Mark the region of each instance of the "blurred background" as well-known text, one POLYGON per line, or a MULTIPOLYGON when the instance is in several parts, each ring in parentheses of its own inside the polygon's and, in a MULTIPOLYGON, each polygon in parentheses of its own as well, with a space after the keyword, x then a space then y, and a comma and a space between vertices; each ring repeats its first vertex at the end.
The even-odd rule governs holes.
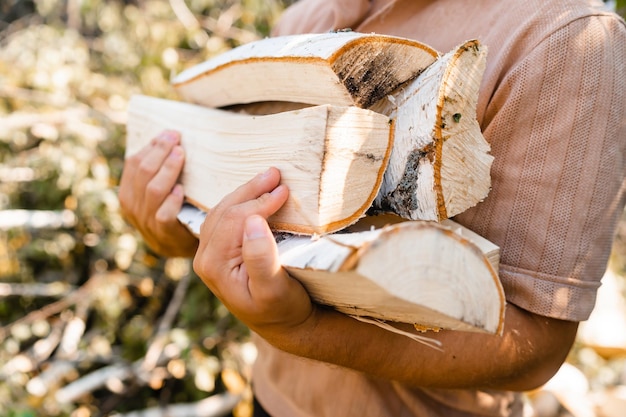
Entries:
MULTIPOLYGON (((120 215, 116 191, 123 163, 126 107, 130 95, 137 93, 173 99, 170 78, 182 70, 236 46, 267 36, 270 28, 290 0, 0 0, 0 417, 61 416, 250 416, 249 372, 255 353, 246 328, 237 322, 193 273, 189 259, 164 259, 152 253, 120 215)), ((527 394, 529 417, 626 417, 626 218, 622 218, 610 265, 594 316, 583 325, 567 364, 545 388, 527 394)), ((612 2, 606 7, 624 10, 622 2, 612 2)))

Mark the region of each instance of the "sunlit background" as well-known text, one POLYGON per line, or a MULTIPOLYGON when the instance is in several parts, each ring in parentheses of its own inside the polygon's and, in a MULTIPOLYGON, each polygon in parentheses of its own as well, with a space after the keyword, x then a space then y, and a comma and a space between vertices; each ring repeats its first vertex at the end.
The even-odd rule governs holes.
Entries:
MULTIPOLYGON (((116 190, 123 163, 125 111, 129 97, 135 92, 160 97, 174 97, 168 80, 179 71, 238 45, 265 37, 288 0, 1 0, 0 5, 0 417, 133 415, 133 411, 153 409, 151 416, 182 415, 194 406, 194 416, 250 416, 249 368, 255 353, 246 331, 209 292, 193 274, 189 260, 161 258, 152 253, 120 216, 116 190), (168 414, 158 407, 170 406, 168 414)), ((626 308, 624 282, 626 266, 626 220, 622 221, 600 305, 596 317, 582 328, 578 342, 561 374, 542 390, 528 394, 528 417, 626 417, 626 308)), ((606 7, 622 7, 621 1, 606 7)))

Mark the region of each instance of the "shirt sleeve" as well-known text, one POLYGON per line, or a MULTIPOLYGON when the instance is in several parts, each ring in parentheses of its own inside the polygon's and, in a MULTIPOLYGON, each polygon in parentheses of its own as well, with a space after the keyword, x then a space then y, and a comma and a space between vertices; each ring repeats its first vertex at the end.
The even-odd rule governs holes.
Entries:
POLYGON ((370 0, 339 0, 335 1, 321 0, 300 0, 286 9, 282 16, 273 29, 272 36, 278 36, 309 33, 323 33, 333 30, 355 28, 364 17, 370 8, 370 0))
POLYGON ((549 35, 505 73, 494 92, 484 114, 483 129, 495 157, 492 173, 492 191, 484 202, 456 218, 501 247, 500 276, 509 302, 537 314, 567 320, 578 321, 587 319, 595 303, 596 292, 606 267, 616 224, 624 208, 625 197, 626 105, 626 30, 623 20, 608 14, 576 19, 549 35))

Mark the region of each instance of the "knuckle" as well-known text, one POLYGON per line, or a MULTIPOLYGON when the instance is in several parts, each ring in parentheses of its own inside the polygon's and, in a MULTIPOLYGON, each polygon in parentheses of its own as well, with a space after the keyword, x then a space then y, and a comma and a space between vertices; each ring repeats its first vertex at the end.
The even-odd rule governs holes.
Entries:
POLYGON ((254 201, 256 202, 258 207, 260 208, 265 206, 266 204, 270 202, 272 197, 270 193, 265 193, 261 195, 254 201))
POLYGON ((192 263, 193 269, 196 274, 200 277, 205 284, 209 284, 212 280, 211 278, 213 275, 211 267, 211 263, 207 259, 206 254, 203 255, 196 255, 192 263))
POLYGON ((163 195, 165 191, 163 187, 160 183, 155 181, 150 181, 147 185, 145 190, 147 195, 153 197, 159 197, 163 195))
POLYGON ((222 221, 226 223, 230 223, 234 222, 239 221, 243 218, 244 214, 242 206, 232 206, 225 209, 222 214, 222 221))
POLYGON ((126 162, 128 166, 137 166, 141 164, 142 158, 141 153, 136 153, 126 158, 126 162))
POLYGON ((159 167, 154 164, 150 163, 146 160, 142 160, 138 165, 137 168, 138 174, 139 176, 148 177, 153 177, 156 173, 158 171, 159 167))
POLYGON ((160 210, 155 213, 155 222, 159 225, 164 226, 162 225, 167 225, 169 224, 171 220, 167 213, 164 213, 160 210))
POLYGON ((168 157, 165 158, 164 162, 164 166, 172 168, 177 168, 184 163, 185 155, 182 148, 176 148, 170 152, 168 157))

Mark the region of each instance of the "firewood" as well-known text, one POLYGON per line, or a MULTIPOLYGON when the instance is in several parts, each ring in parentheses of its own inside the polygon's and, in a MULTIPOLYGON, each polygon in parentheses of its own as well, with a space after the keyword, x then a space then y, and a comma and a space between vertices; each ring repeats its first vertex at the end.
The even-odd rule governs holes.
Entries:
MULTIPOLYGON (((380 191, 374 205, 383 210, 389 210, 408 219, 442 220, 463 212, 484 199, 490 190, 490 170, 492 161, 489 144, 484 139, 476 118, 476 103, 486 61, 487 48, 475 40, 465 42, 442 57, 428 46, 411 40, 395 37, 349 32, 291 36, 267 39, 244 45, 189 69, 174 79, 173 84, 185 100, 212 107, 279 100, 289 103, 352 105, 369 108, 393 118, 396 122, 394 150, 380 191)), ((245 109, 250 112, 269 112, 258 105, 245 109)))
MULTIPOLYGON (((164 128, 175 128, 183 132, 183 143, 189 156, 182 179, 188 199, 201 208, 210 209, 227 193, 272 164, 284 170, 283 181, 295 193, 285 207, 270 220, 274 229, 306 234, 334 232, 355 222, 372 204, 377 210, 390 211, 408 219, 443 220, 462 212, 484 199, 490 188, 490 166, 493 159, 476 119, 476 100, 485 62, 486 50, 477 41, 469 41, 429 65, 418 77, 389 94, 372 107, 376 112, 389 117, 393 122, 358 110, 355 106, 337 108, 335 102, 325 109, 294 103, 304 99, 295 92, 290 102, 267 101, 238 106, 247 113, 266 114, 278 109, 299 108, 259 117, 204 111, 200 107, 143 97, 132 99, 129 109, 127 155, 131 155, 164 128), (210 131, 211 140, 199 139, 210 131), (393 139, 393 148, 383 149, 383 143, 390 145, 393 139), (268 158, 267 151, 277 148, 275 152, 268 158), (306 128, 301 128, 304 119, 309 121, 306 128), (373 122, 376 133, 369 134, 373 122), (339 156, 337 149, 348 149, 339 156), (347 111, 355 116, 347 120, 347 111)), ((214 77, 230 74, 230 69, 272 60, 266 56, 250 62, 227 60, 219 65, 211 60, 201 66, 203 77, 192 78, 193 91, 212 97, 203 87, 216 83, 214 77), (224 69, 212 72, 204 69, 208 65, 224 69)), ((345 38, 327 35, 308 39, 305 44, 328 48, 331 43, 345 38)), ((302 52, 302 41, 295 42, 300 48, 290 45, 291 37, 272 40, 273 48, 282 43, 291 53, 302 52)), ((251 85, 253 98, 265 100, 276 99, 272 90, 258 91, 251 85)), ((359 47, 379 43, 378 37, 357 37, 359 47)), ((315 61, 306 60, 298 63, 301 68, 317 68, 315 61)), ((282 90, 291 88, 289 79, 272 85, 282 90)), ((258 67, 255 73, 270 71, 271 67, 258 67)), ((234 90, 244 88, 238 83, 234 83, 234 90)), ((333 95, 328 93, 326 101, 334 100, 333 95)), ((268 48, 257 48, 266 53, 268 48)))
POLYGON ((404 82, 413 78, 434 62, 438 55, 436 51, 423 43, 403 38, 382 35, 351 32, 333 32, 322 34, 308 34, 269 38, 243 45, 186 70, 173 79, 173 84, 184 101, 200 104, 209 107, 220 107, 236 104, 266 101, 281 101, 314 104, 354 105, 366 108, 377 102, 404 82))
POLYGON ((327 105, 310 107, 295 111, 263 116, 250 116, 173 101, 140 96, 134 96, 129 106, 126 155, 133 155, 166 128, 175 128, 181 132, 182 144, 187 151, 182 178, 187 199, 205 210, 213 207, 226 195, 258 173, 272 166, 280 168, 282 182, 290 187, 290 196, 285 206, 269 219, 273 229, 305 234, 329 233, 343 228, 357 221, 371 205, 379 188, 392 146, 392 125, 388 117, 365 109, 327 105))
MULTIPOLYGON (((413 323, 424 329, 449 329, 500 334, 502 332, 505 298, 497 273, 499 262, 499 247, 451 220, 442 223, 423 221, 406 221, 396 215, 368 216, 341 232, 318 237, 299 236, 290 234, 277 235, 278 245, 282 266, 295 278, 301 282, 315 301, 352 316, 367 317, 394 322, 413 323)), ((191 206, 186 206, 178 217, 195 235, 199 235, 205 213, 191 206)))
MULTIPOLYGON (((408 41, 351 33, 278 38, 241 47, 182 73, 173 81, 184 100, 205 106, 135 97, 129 109, 128 156, 134 153, 165 128, 180 130, 187 157, 182 179, 188 200, 203 209, 211 208, 227 193, 270 165, 278 167, 293 196, 269 222, 273 230, 292 232, 278 239, 282 266, 304 285, 315 301, 355 317, 416 324, 418 328, 463 330, 502 334, 505 299, 497 274, 499 252, 497 246, 453 222, 437 223, 465 210, 481 201, 489 193, 491 156, 476 119, 476 103, 487 51, 476 41, 469 41, 442 57, 408 41), (369 208, 396 213, 393 220, 369 216, 355 224, 369 208), (226 106, 246 114, 209 108, 226 106), (213 200, 198 203, 200 197, 213 200)), ((197 235, 205 214, 192 206, 185 206, 178 218, 197 235)))
POLYGON ((286 270, 303 284, 311 296, 320 303, 330 305, 344 314, 377 318, 382 320, 417 324, 424 328, 435 328, 496 333, 502 332, 504 308, 504 295, 495 271, 483 252, 468 239, 437 223, 421 221, 411 221, 363 232, 332 234, 313 240, 306 237, 292 236, 279 243, 281 259, 286 270))
POLYGON ((373 106, 372 110, 385 114, 395 120, 394 146, 382 186, 374 203, 375 207, 391 211, 407 219, 444 220, 462 212, 475 205, 486 197, 490 189, 490 169, 493 158, 489 153, 490 147, 482 135, 476 116, 476 106, 479 89, 486 62, 486 48, 475 41, 467 41, 437 60, 416 78, 373 106))

